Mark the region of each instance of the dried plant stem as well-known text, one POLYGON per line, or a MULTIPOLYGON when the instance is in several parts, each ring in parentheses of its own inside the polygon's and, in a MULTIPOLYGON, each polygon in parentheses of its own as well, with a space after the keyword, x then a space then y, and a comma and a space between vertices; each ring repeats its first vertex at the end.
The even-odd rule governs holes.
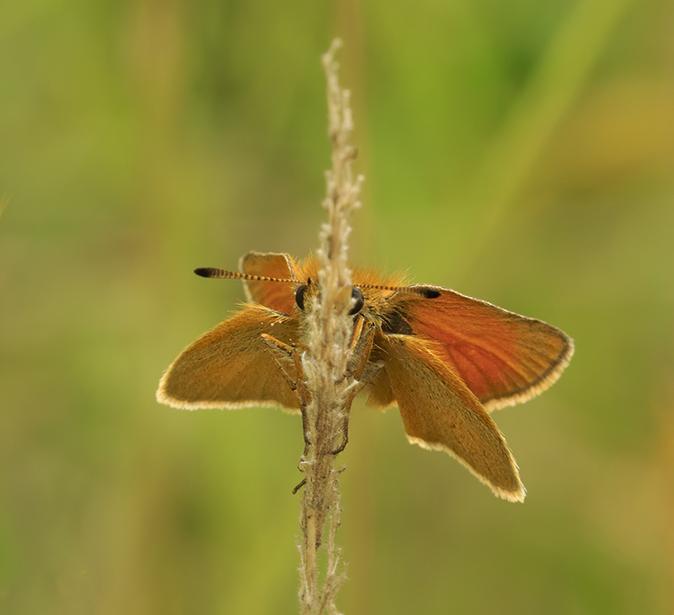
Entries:
POLYGON ((340 521, 339 469, 335 467, 336 454, 346 445, 348 417, 352 400, 362 375, 364 350, 368 336, 354 335, 354 319, 348 315, 351 304, 351 272, 347 264, 350 215, 359 205, 361 177, 353 179, 351 165, 357 151, 348 144, 352 126, 348 92, 341 89, 338 82, 338 66, 333 56, 341 43, 335 40, 323 58, 327 81, 329 133, 332 143, 332 170, 326 173, 327 195, 323 203, 328 213, 328 221, 321 230, 321 248, 317 254, 320 263, 318 286, 319 290, 309 310, 307 338, 308 352, 304 353, 298 371, 304 376, 302 409, 306 446, 299 467, 305 475, 300 513, 302 535, 298 545, 301 563, 299 595, 302 615, 337 614, 335 600, 338 589, 345 578, 335 537, 340 521), (327 563, 322 585, 319 573, 318 552, 321 545, 325 550, 327 563))

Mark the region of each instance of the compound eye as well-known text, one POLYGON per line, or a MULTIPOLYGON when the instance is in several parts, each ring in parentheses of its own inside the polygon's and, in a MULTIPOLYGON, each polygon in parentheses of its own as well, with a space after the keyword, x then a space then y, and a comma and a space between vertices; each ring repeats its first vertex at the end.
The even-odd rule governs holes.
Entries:
POLYGON ((349 312, 349 315, 354 315, 360 312, 364 305, 364 298, 362 293, 360 289, 356 287, 352 287, 352 298, 355 302, 353 306, 349 312))
POLYGON ((307 289, 307 285, 301 285, 297 290, 295 294, 295 299, 297 304, 299 308, 303 311, 305 306, 304 300, 307 289))

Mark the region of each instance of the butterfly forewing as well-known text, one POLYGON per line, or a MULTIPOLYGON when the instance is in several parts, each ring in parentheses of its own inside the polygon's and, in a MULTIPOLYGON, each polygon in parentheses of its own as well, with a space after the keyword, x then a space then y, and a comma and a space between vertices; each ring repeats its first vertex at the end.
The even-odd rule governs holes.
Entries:
POLYGON ((410 300, 408 319, 415 334, 441 343, 440 354, 457 372, 468 387, 489 410, 525 401, 549 387, 560 375, 568 363, 573 351, 573 341, 558 329, 539 320, 524 317, 486 302, 468 297, 447 289, 436 287, 418 287, 440 291, 437 297, 410 300))
MULTIPOLYGON (((251 252, 242 257, 239 264, 241 271, 246 274, 286 280, 297 280, 297 268, 292 258, 288 254, 265 253, 251 252)), ((255 302, 273 309, 284 314, 292 314, 295 301, 295 290, 292 283, 284 282, 244 280, 244 285, 248 299, 255 302)))

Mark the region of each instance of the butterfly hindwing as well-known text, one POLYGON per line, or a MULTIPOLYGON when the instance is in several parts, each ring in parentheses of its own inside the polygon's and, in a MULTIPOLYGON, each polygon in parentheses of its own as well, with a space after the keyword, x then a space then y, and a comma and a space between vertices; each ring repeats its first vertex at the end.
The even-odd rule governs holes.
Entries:
POLYGON ((218 325, 184 350, 173 363, 161 379, 157 397, 160 402, 179 408, 189 409, 206 408, 235 408, 245 406, 270 405, 280 406, 293 411, 298 409, 298 402, 281 373, 277 368, 260 335, 267 334, 286 344, 291 344, 298 341, 299 335, 297 319, 290 318, 261 306, 249 305, 243 310, 218 325))
POLYGON ((386 359, 383 378, 386 378, 400 410, 406 432, 409 440, 424 447, 443 450, 455 457, 467 467, 482 481, 489 485, 498 496, 514 501, 524 500, 524 489, 519 477, 515 462, 502 435, 494 422, 478 400, 451 369, 447 368, 436 354, 436 344, 412 336, 388 335, 380 345, 386 359))

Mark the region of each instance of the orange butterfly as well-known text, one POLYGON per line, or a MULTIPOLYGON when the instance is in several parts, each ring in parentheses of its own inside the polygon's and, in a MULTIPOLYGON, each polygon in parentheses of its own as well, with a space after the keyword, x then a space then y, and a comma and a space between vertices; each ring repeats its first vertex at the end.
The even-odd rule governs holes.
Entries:
MULTIPOLYGON (((568 364, 574 349, 572 339, 555 327, 439 286, 420 285, 404 286, 399 278, 382 279, 374 272, 357 270, 353 272, 353 307, 349 313, 375 327, 369 362, 383 365, 367 383, 368 403, 377 407, 399 406, 408 440, 427 448, 442 450, 454 456, 499 496, 512 501, 523 501, 525 493, 514 458, 489 412, 536 396, 556 381, 568 364)), ((157 401, 179 408, 192 409, 272 405, 298 412, 299 402, 262 340, 263 333, 284 344, 301 344, 306 295, 315 290, 318 266, 314 258, 298 264, 287 254, 249 253, 240 260, 242 274, 213 269, 196 269, 201 276, 243 279, 248 302, 243 309, 186 348, 166 371, 157 390, 157 401)))

